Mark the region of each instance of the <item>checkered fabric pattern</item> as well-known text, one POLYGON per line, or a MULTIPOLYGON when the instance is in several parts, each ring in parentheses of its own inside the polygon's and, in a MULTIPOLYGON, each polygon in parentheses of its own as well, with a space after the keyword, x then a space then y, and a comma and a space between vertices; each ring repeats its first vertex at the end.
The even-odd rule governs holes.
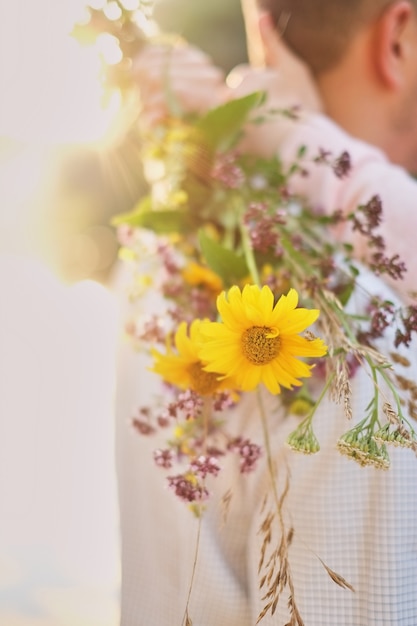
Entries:
MULTIPOLYGON (((339 405, 325 399, 317 415, 315 430, 322 448, 317 455, 306 457, 286 449, 283 443, 287 434, 295 427, 298 418, 285 416, 278 399, 265 394, 278 487, 282 491, 288 470, 291 482, 285 508, 287 527, 294 526, 294 538, 290 550, 290 563, 294 581, 296 602, 306 626, 417 626, 417 460, 410 449, 390 450, 392 468, 386 472, 369 467, 363 468, 339 454, 335 447, 337 437, 351 427, 339 405), (355 592, 340 587, 331 580, 319 559, 353 585, 355 592)), ((128 427, 127 420, 136 406, 152 403, 159 389, 159 381, 146 370, 146 360, 125 345, 121 351, 119 372, 117 449, 122 540, 122 626, 181 626, 191 577, 198 523, 188 509, 165 487, 164 476, 152 462, 152 451, 159 443, 153 438, 140 437, 128 427)), ((196 574, 191 597, 189 614, 194 626, 254 626, 265 602, 259 589, 258 565, 261 539, 258 531, 263 515, 261 511, 269 482, 265 459, 254 474, 243 476, 230 458, 223 472, 211 484, 213 496, 202 522, 196 574), (223 516, 222 497, 231 488, 233 495, 225 522, 223 516)), ((240 432, 262 445, 262 436, 255 394, 248 394, 244 402, 227 417, 231 432, 240 432)), ((372 384, 366 373, 358 373, 352 381, 354 422, 361 420, 369 401, 372 384)), ((262 626, 284 626, 289 623, 287 597, 283 595, 274 616, 265 615, 262 626)), ((382 282, 367 276, 364 285, 376 293, 392 296, 382 282)), ((406 374, 417 381, 417 350, 414 344, 406 353, 413 362, 406 374)), ((281 539, 277 528, 273 541, 281 539)), ((358 295, 357 310, 362 306, 358 295)))

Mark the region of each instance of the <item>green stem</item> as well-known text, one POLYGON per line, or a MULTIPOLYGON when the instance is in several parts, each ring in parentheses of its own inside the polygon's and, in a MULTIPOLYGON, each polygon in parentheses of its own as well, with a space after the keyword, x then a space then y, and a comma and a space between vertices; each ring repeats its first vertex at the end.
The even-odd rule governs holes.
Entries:
POLYGON ((309 414, 301 422, 299 427, 302 427, 303 425, 307 425, 312 422, 312 420, 318 408, 326 394, 329 388, 335 377, 335 373, 332 373, 328 378, 317 400, 311 410, 309 414))
POLYGON ((374 431, 374 427, 375 423, 380 424, 378 417, 379 392, 377 372, 378 368, 374 365, 369 357, 365 357, 372 371, 372 376, 374 384, 374 399, 373 397, 374 408, 371 419, 369 423, 369 430, 371 433, 374 431))
POLYGON ((411 431, 411 432, 415 432, 413 428, 409 421, 404 416, 402 409, 400 397, 397 391, 392 382, 383 369, 381 368, 379 371, 381 376, 384 380, 388 386, 392 393, 394 397, 397 409, 399 419, 407 424, 411 431))
POLYGON ((253 249, 251 245, 247 230, 244 225, 241 225, 241 229, 242 244, 245 258, 251 277, 255 285, 261 286, 261 283, 259 274, 253 249))

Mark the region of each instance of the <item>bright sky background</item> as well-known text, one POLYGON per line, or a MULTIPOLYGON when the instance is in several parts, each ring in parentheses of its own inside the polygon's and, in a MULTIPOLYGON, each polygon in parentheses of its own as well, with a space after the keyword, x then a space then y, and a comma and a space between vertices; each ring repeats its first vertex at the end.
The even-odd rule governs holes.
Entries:
MULTIPOLYGON (((91 147, 99 154, 105 148, 109 135, 114 135, 114 122, 120 109, 120 98, 118 92, 106 93, 100 76, 103 61, 114 63, 120 60, 120 48, 110 35, 100 35, 96 45, 80 45, 71 35, 74 24, 88 18, 85 0, 0 0, 0 250, 20 249, 25 251, 39 243, 32 226, 43 228, 43 257, 51 263, 53 255, 61 255, 59 260, 55 259, 55 271, 67 248, 72 247, 73 253, 68 252, 70 261, 80 265, 81 275, 85 264, 106 263, 115 251, 114 236, 107 226, 92 234, 76 231, 83 226, 81 199, 76 211, 69 209, 66 213, 75 233, 62 222, 63 231, 57 230, 57 222, 43 223, 44 209, 49 206, 47 201, 53 192, 52 187, 57 181, 58 158, 56 163, 51 162, 51 153, 59 157, 69 147, 91 147), (98 256, 95 236, 108 239, 108 248, 101 247, 98 256), (35 199, 42 194, 41 205, 35 206, 35 199)), ((122 0, 127 9, 137 8, 140 0, 122 0)), ((96 8, 101 8, 105 0, 88 0, 96 8)), ((110 2, 109 6, 113 13, 118 4, 110 2)), ((58 209, 54 214, 60 220, 61 214, 58 209)), ((88 213, 84 211, 84 224, 88 219, 88 213)), ((67 200, 61 196, 62 205, 67 200)))
POLYGON ((113 391, 113 354, 116 323, 114 300, 102 286, 87 281, 71 287, 62 285, 50 270, 25 247, 22 234, 28 222, 27 208, 42 177, 48 145, 92 141, 102 138, 118 106, 114 99, 105 112, 102 107, 98 57, 92 49, 82 48, 68 36, 75 21, 83 15, 84 0, 0 0, 0 136, 24 142, 25 148, 10 152, 0 145, 0 425, 0 626, 117 626, 120 576, 114 454, 113 391))
POLYGON ((112 103, 104 113, 101 108, 102 91, 98 80, 99 60, 93 49, 79 46, 69 35, 74 23, 85 15, 85 0, 0 0, 0 91, 2 95, 0 102, 0 135, 7 135, 15 138, 39 143, 68 141, 72 142, 98 139, 103 135, 118 103, 112 103))
POLYGON ((114 380, 113 353, 115 330, 115 308, 110 295, 98 284, 86 282, 70 287, 63 286, 42 264, 23 257, 0 255, 0 277, 2 304, 0 316, 0 626, 116 626, 118 615, 119 566, 118 543, 118 523, 114 466, 114 429, 112 405, 114 380))

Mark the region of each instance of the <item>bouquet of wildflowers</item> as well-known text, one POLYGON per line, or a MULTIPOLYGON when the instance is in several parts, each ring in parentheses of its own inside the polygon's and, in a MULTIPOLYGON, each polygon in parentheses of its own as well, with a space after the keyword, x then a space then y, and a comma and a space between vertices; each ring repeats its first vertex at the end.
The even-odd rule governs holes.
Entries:
MULTIPOLYGON (((239 152, 239 140, 248 121, 261 122, 256 113, 264 95, 256 93, 221 106, 198 118, 173 117, 144 138, 143 160, 150 191, 130 214, 116 217, 122 246, 121 255, 134 269, 132 300, 141 300, 148 289, 159 293, 165 303, 160 314, 132 317, 126 329, 135 346, 148 348, 152 361, 151 370, 163 380, 166 392, 159 408, 140 407, 132 423, 142 435, 166 428, 166 446, 154 450, 155 464, 166 470, 168 485, 200 518, 208 501, 210 481, 220 473, 225 455, 238 455, 242 475, 255 469, 260 457, 265 454, 270 470, 272 490, 283 537, 278 553, 279 584, 269 586, 260 620, 268 611, 274 612, 283 588, 290 590, 292 624, 303 624, 295 603, 287 555, 292 533, 285 529, 281 509, 286 498, 277 493, 269 440, 269 424, 259 389, 280 397, 288 413, 300 415, 299 426, 288 436, 286 444, 295 451, 311 455, 320 451, 320 443, 314 433, 314 415, 326 395, 343 404, 347 420, 352 418, 350 381, 359 368, 365 368, 374 383, 365 416, 336 441, 339 452, 360 464, 386 470, 390 465, 388 446, 393 445, 417 449, 416 433, 407 416, 417 416, 417 387, 410 377, 396 373, 395 364, 407 369, 408 361, 400 347, 409 345, 416 329, 417 307, 397 308, 394 303, 369 296, 362 315, 350 310, 350 299, 358 288, 362 267, 356 263, 353 246, 332 241, 329 229, 343 221, 366 236, 374 251, 370 263, 373 271, 399 280, 406 269, 398 257, 389 258, 384 255, 384 243, 375 232, 383 216, 380 198, 374 197, 350 215, 321 215, 291 192, 291 178, 310 167, 329 166, 337 177, 349 175, 349 154, 334 156, 324 152, 308 157, 302 146, 294 163, 285 167, 277 156, 271 159, 258 158, 239 152), (242 431, 238 436, 228 435, 225 410, 229 418, 247 393, 257 394, 264 441, 263 447, 249 440, 242 431), (390 358, 377 351, 378 341, 393 324, 397 327, 390 358)), ((349 588, 349 583, 325 566, 335 583, 349 588)), ((294 110, 273 113, 295 116, 294 110)), ((264 575, 262 585, 273 576, 264 575)))
MULTIPOLYGON (((397 378, 392 367, 395 362, 406 365, 407 359, 397 349, 410 344, 416 321, 416 306, 396 309, 393 303, 369 296, 366 312, 361 316, 349 313, 349 300, 357 286, 360 273, 352 245, 332 241, 328 229, 344 220, 368 238, 375 251, 370 262, 375 273, 400 279, 406 267, 397 257, 385 258, 383 240, 374 233, 382 218, 382 203, 377 196, 346 217, 339 212, 324 216, 311 209, 305 200, 291 194, 291 177, 307 169, 307 163, 332 167, 335 176, 349 175, 349 154, 337 156, 322 152, 307 161, 305 148, 301 147, 296 161, 285 168, 278 157, 263 159, 238 152, 238 144, 245 125, 263 101, 263 94, 256 93, 225 104, 198 118, 172 118, 145 138, 144 164, 151 191, 131 213, 115 218, 123 246, 121 256, 138 264, 135 288, 141 298, 145 289, 159 290, 168 305, 162 316, 130 322, 128 331, 134 341, 149 345, 153 367, 177 398, 155 421, 165 427, 174 420, 177 435, 170 439, 166 450, 157 452, 157 463, 169 467, 173 458, 184 458, 191 464, 182 476, 170 479, 178 495, 195 505, 207 497, 203 473, 218 472, 215 449, 209 459, 210 439, 221 425, 221 411, 226 407, 238 405, 241 395, 264 386, 272 395, 281 394, 289 409, 305 417, 286 441, 291 448, 311 455, 321 449, 313 430, 314 415, 325 393, 344 403, 347 417, 351 418, 349 381, 359 367, 367 368, 376 384, 366 417, 337 442, 340 451, 361 464, 386 469, 390 466, 387 445, 391 443, 417 449, 414 429, 405 416, 404 405, 411 416, 417 415, 416 390, 411 380, 397 378), (393 323, 397 326, 391 360, 379 353, 375 343, 393 323), (322 393, 315 399, 303 381, 313 376, 322 380, 322 393), (143 273, 145 253, 152 259, 152 273, 143 273), (381 397, 381 382, 390 389, 391 397, 381 397), (180 427, 176 419, 181 414, 186 420, 180 427), (209 463, 204 471, 196 471, 203 462, 209 463)), ((258 454, 248 442, 231 442, 226 439, 222 454, 240 445, 243 471, 249 470, 258 454)), ((154 430, 147 409, 135 423, 140 431, 154 430)), ((282 115, 296 115, 285 110, 282 115)))
MULTIPOLYGON (((166 445, 154 450, 155 464, 166 471, 167 484, 200 520, 210 494, 210 484, 222 470, 225 455, 237 455, 242 475, 254 470, 263 455, 270 470, 271 490, 282 537, 271 569, 265 561, 266 538, 260 559, 261 586, 266 588, 264 609, 258 618, 274 612, 283 590, 288 589, 292 624, 304 624, 296 605, 288 557, 292 531, 285 528, 282 513, 286 492, 278 495, 269 440, 269 422, 259 389, 281 399, 287 413, 299 415, 299 425, 285 441, 291 449, 306 454, 318 453, 321 447, 314 431, 314 417, 324 396, 343 404, 347 420, 346 431, 335 443, 341 453, 361 465, 386 470, 390 467, 389 445, 402 446, 417 452, 417 437, 410 418, 417 418, 417 386, 406 372, 409 363, 402 347, 409 347, 417 327, 417 306, 399 307, 392 302, 364 293, 366 304, 360 313, 349 305, 353 294, 360 289, 361 270, 352 245, 332 239, 332 227, 342 223, 365 236, 372 251, 369 263, 371 272, 400 280, 406 268, 398 256, 386 257, 384 242, 378 233, 383 207, 377 195, 351 214, 320 214, 292 192, 292 177, 307 174, 310 167, 330 167, 335 177, 349 176, 350 162, 349 154, 334 155, 325 151, 312 155, 301 145, 295 162, 284 166, 278 155, 268 160, 240 152, 239 143, 248 123, 262 123, 265 117, 265 97, 259 92, 227 103, 200 116, 173 115, 163 124, 141 135, 142 162, 149 191, 131 212, 115 218, 121 244, 121 258, 132 268, 131 303, 146 302, 150 292, 159 298, 158 314, 134 309, 125 329, 135 348, 148 350, 152 371, 164 381, 158 405, 140 407, 132 423, 143 436, 166 430, 166 445), (257 394, 263 445, 251 441, 244 433, 230 435, 224 415, 230 420, 245 394, 257 394), (374 383, 365 415, 351 427, 351 380, 363 367, 374 383), (394 326, 393 345, 389 355, 379 353, 378 341, 394 326)), ((334 582, 351 589, 348 582, 323 564, 334 582)), ((261 525, 267 538, 273 517, 267 517, 261 525)), ((269 113, 297 118, 295 109, 269 113)), ((186 610, 185 623, 192 623, 186 610)))

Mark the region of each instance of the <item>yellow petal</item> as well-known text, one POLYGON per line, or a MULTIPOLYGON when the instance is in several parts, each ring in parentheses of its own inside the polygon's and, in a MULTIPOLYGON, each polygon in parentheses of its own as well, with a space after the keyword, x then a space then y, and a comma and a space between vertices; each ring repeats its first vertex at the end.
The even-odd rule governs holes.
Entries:
POLYGON ((273 310, 273 314, 271 320, 272 325, 278 325, 280 319, 283 318, 285 319, 288 315, 291 312, 297 307, 298 303, 298 294, 295 289, 290 289, 287 295, 282 295, 279 299, 273 310))
POLYGON ((327 347, 321 339, 306 340, 308 339, 296 335, 286 336, 281 334, 281 352, 288 352, 294 356, 313 357, 319 357, 324 356, 327 352, 327 347))
POLYGON ((185 357, 192 358, 196 358, 196 349, 187 334, 187 322, 182 322, 179 326, 175 336, 175 344, 178 351, 181 354, 185 357))
POLYGON ((228 327, 233 328, 240 327, 245 321, 245 317, 241 294, 238 287, 234 286, 229 291, 226 298, 226 293, 223 291, 217 299, 217 308, 225 325, 228 327))
POLYGON ((279 327, 282 334, 296 334, 303 331, 315 322, 319 315, 319 310, 315 309, 310 310, 303 308, 294 310, 286 316, 281 318, 279 322, 279 327))
POLYGON ((270 325, 270 318, 273 310, 274 302, 274 298, 271 289, 267 286, 265 286, 261 289, 255 285, 253 286, 246 286, 244 289, 243 295, 246 317, 256 326, 266 326, 270 325))
POLYGON ((260 383, 261 377, 262 372, 260 367, 259 367, 249 365, 241 367, 235 375, 236 381, 239 387, 243 391, 251 391, 255 389, 260 383))
POLYGON ((307 365, 301 362, 295 360, 296 367, 287 360, 283 362, 277 359, 270 364, 270 365, 279 384, 290 389, 294 386, 298 386, 301 385, 298 378, 310 377, 309 369, 307 365))
POLYGON ((266 387, 271 393, 275 395, 280 393, 281 389, 279 384, 275 375, 272 367, 268 365, 262 368, 262 381, 266 387))

